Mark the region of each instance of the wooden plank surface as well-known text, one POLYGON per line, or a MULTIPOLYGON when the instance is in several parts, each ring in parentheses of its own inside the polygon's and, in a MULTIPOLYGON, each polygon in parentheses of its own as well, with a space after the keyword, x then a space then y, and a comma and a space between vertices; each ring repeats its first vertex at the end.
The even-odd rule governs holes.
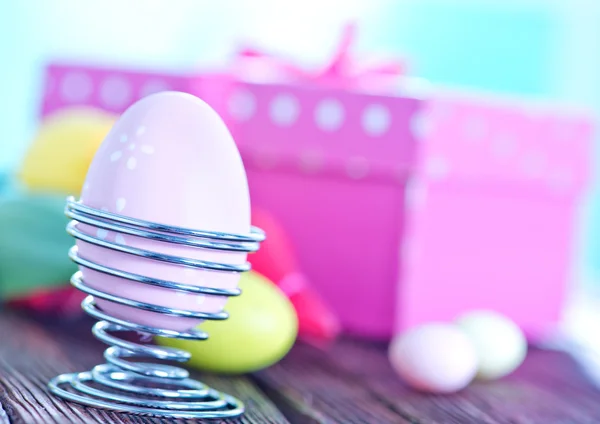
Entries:
MULTIPOLYGON (((227 378, 211 375, 194 375, 210 385, 239 397, 247 403, 247 412, 241 419, 209 422, 230 423, 354 424, 423 423, 496 423, 517 424, 600 423, 600 392, 584 375, 576 362, 564 353, 532 349, 524 365, 513 375, 495 382, 475 383, 459 393, 451 395, 427 395, 411 391, 399 381, 387 361, 385 345, 345 339, 325 351, 300 343, 279 363, 267 369, 249 376, 227 378)), ((102 361, 101 354, 105 347, 90 336, 90 320, 66 328, 19 317, 12 314, 0 313, 0 402, 12 424, 79 422, 132 423, 203 422, 156 419, 109 412, 65 402, 49 394, 46 389, 47 380, 60 373, 84 370, 102 361)), ((0 411, 0 424, 4 424, 0 411)))
POLYGON ((422 395, 408 389, 396 378, 388 361, 384 359, 385 351, 383 347, 354 342, 347 342, 334 348, 327 356, 335 359, 335 363, 344 373, 353 375, 356 380, 362 382, 376 397, 412 422, 427 423, 435 422, 452 423, 600 423, 600 391, 585 376, 577 363, 569 356, 561 352, 531 348, 525 363, 513 374, 500 380, 489 382, 475 382, 459 393, 451 395, 422 395))
MULTIPOLYGON (((40 323, 5 313, 0 315, 0 400, 12 424, 91 423, 169 423, 177 422, 215 423, 215 420, 177 420, 145 417, 111 412, 67 402, 49 393, 46 387, 47 382, 54 376, 67 372, 85 371, 98 364, 103 362, 102 353, 107 346, 93 339, 90 332, 91 323, 87 321, 82 325, 73 325, 68 330, 61 326, 40 323)), ((264 394, 246 377, 222 378, 214 376, 200 376, 196 373, 195 377, 216 388, 244 400, 248 412, 238 419, 217 422, 244 424, 288 424, 287 420, 264 394)))
POLYGON ((277 401, 306 407, 309 420, 296 422, 319 423, 458 423, 504 423, 509 424, 600 423, 600 391, 585 376, 576 362, 562 352, 532 349, 523 365, 513 374, 500 380, 491 382, 475 382, 459 393, 448 395, 429 395, 416 392, 403 385, 393 371, 387 359, 385 345, 368 344, 358 341, 344 340, 325 352, 300 344, 280 363, 256 376, 260 386, 270 395, 269 388, 277 388, 281 394, 277 401), (307 401, 306 393, 314 394, 307 401), (312 410, 305 405, 310 401, 312 410), (370 416, 364 411, 370 409, 370 416))

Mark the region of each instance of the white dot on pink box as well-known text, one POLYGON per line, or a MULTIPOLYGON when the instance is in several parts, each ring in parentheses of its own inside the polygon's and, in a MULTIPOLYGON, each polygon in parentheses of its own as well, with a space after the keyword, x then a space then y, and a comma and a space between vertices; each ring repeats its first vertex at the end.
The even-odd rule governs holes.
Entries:
POLYGON ((294 96, 287 94, 280 94, 275 97, 270 104, 269 114, 273 123, 279 126, 289 126, 295 123, 300 113, 300 105, 298 101, 294 96))
POLYGON ((112 76, 103 81, 100 87, 100 98, 104 106, 111 108, 121 108, 127 105, 132 99, 132 91, 130 83, 125 78, 118 76, 112 76))
POLYGON ((140 97, 144 97, 163 91, 167 91, 171 89, 170 85, 167 82, 160 79, 153 79, 146 82, 142 87, 140 91, 140 97))
POLYGON ((366 134, 370 136, 380 136, 386 133, 391 123, 391 118, 389 110, 385 106, 378 104, 373 104, 366 107, 363 113, 361 120, 362 126, 366 134))
POLYGON ((341 102, 335 99, 323 99, 317 106, 315 110, 315 122, 317 127, 322 130, 328 132, 337 130, 344 124, 344 108, 341 102))
POLYGON ((79 102, 87 100, 93 92, 93 82, 91 77, 86 72, 80 71, 73 71, 65 74, 62 78, 60 84, 60 93, 64 100, 68 102, 79 102))
POLYGON ((256 111, 256 100, 254 96, 250 91, 239 89, 234 92, 229 99, 228 106, 229 112, 236 121, 246 121, 253 117, 256 111))

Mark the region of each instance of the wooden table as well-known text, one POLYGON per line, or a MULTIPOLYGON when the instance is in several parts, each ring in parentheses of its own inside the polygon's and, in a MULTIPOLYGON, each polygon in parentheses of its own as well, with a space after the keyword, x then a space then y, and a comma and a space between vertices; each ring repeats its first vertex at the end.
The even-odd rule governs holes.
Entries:
POLYGON ((195 375, 205 382, 240 398, 246 403, 247 411, 243 417, 235 420, 180 421, 126 415, 68 403, 49 394, 46 385, 49 379, 60 373, 86 370, 102 361, 102 352, 106 346, 93 339, 90 333, 91 320, 68 325, 22 317, 12 313, 0 311, 0 405, 0 423, 22 424, 79 423, 170 423, 175 422, 250 423, 342 423, 346 424, 363 423, 383 424, 390 423, 600 423, 600 393, 584 376, 575 362, 565 353, 532 349, 523 366, 510 377, 491 383, 475 383, 460 393, 445 396, 418 394, 402 385, 389 366, 384 345, 344 339, 326 351, 300 343, 277 365, 252 375, 227 378, 213 375, 195 375))

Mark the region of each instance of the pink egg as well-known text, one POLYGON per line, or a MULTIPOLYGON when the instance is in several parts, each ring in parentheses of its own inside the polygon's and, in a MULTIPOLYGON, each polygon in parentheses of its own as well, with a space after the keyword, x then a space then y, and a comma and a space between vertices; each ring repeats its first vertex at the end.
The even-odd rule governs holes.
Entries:
POLYGON ((477 371, 478 362, 476 352, 469 338, 457 327, 449 324, 437 323, 430 323, 412 329, 395 337, 389 348, 389 358, 393 367, 400 377, 410 386, 421 391, 437 393, 448 393, 457 391, 467 386, 473 379, 477 371))
MULTIPOLYGON (((81 199, 83 205, 151 222, 200 230, 242 234, 250 233, 250 201, 245 169, 234 141, 224 123, 212 108, 192 95, 176 92, 164 92, 145 97, 127 109, 116 123, 98 150, 88 171, 81 199)), ((236 288, 240 276, 236 273, 205 270, 157 261, 103 248, 78 240, 79 255, 94 262, 123 271, 186 284, 219 288, 236 288)), ((86 284, 104 292, 155 305, 201 312, 217 312, 223 310, 227 297, 185 293, 139 283, 108 275, 80 266, 86 284)), ((165 254, 228 264, 244 264, 247 254, 242 252, 222 252, 156 241, 79 224, 78 228, 87 234, 112 242, 165 254)), ((201 321, 144 311, 97 299, 98 306, 109 314, 140 324, 181 331, 194 327, 201 321)))

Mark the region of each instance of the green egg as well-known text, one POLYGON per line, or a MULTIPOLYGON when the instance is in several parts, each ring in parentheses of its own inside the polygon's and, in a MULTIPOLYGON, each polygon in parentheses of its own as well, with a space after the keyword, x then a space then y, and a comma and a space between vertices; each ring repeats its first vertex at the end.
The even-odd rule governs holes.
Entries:
POLYGON ((192 356, 187 366, 204 371, 229 374, 240 374, 256 371, 272 365, 282 359, 289 351, 295 342, 298 331, 298 319, 293 305, 276 285, 256 272, 252 271, 242 274, 239 285, 242 292, 241 296, 229 298, 225 308, 230 317, 224 321, 205 321, 198 327, 209 334, 208 340, 197 341, 163 338, 157 338, 158 344, 182 349, 190 352, 192 356))

